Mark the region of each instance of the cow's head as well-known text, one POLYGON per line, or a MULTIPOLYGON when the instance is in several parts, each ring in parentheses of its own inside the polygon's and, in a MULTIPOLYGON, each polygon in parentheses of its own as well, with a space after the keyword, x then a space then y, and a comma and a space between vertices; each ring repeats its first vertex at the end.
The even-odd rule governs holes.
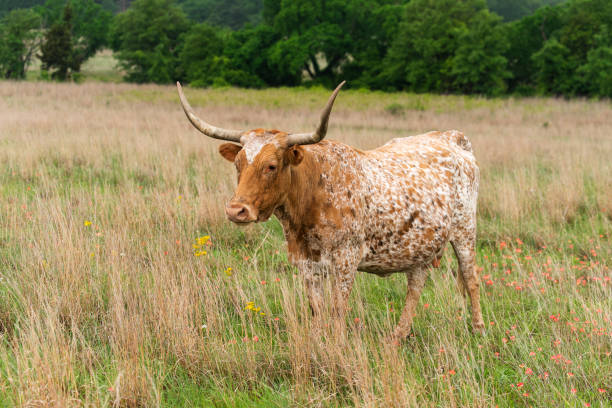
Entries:
POLYGON ((238 186, 233 197, 226 206, 225 210, 228 218, 235 223, 243 224, 267 220, 277 208, 284 203, 291 188, 291 167, 299 165, 303 158, 303 151, 300 145, 317 143, 325 137, 329 118, 334 101, 340 89, 346 82, 342 82, 334 91, 322 113, 319 125, 313 133, 291 134, 274 130, 257 129, 249 131, 228 130, 215 127, 197 117, 183 94, 181 86, 177 83, 178 91, 183 108, 189 120, 194 127, 209 137, 234 142, 220 145, 219 152, 227 160, 235 163, 238 175, 238 186))

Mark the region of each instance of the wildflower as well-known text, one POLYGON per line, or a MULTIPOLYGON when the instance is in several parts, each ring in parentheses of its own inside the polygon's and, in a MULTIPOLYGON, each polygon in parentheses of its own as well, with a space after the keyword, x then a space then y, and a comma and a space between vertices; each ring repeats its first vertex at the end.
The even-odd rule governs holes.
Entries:
POLYGON ((204 323, 201 327, 201 329, 206 329, 207 327, 206 323, 205 325, 204 323))
POLYGON ((86 227, 91 225, 92 223, 91 221, 85 220, 84 222, 84 226, 86 226, 86 227))
POLYGON ((95 255, 94 252, 90 252, 90 256, 92 259, 95 255))
POLYGON ((253 336, 252 340, 255 342, 258 342, 259 340, 258 336, 253 336))
POLYGON ((523 394, 524 397, 529 397, 529 393, 525 392, 523 394))
POLYGON ((571 378, 572 377, 575 375, 571 372, 569 372, 568 371, 567 376, 571 378))
POLYGON ((275 278, 275 282, 280 282, 280 278, 276 277, 278 278, 275 278))
POLYGON ((275 317, 274 319, 275 321, 279 321, 280 320, 279 317, 275 317))
POLYGON ((245 308, 245 310, 253 310, 254 306, 254 303, 256 302, 250 301, 252 302, 247 302, 247 304, 245 308))
POLYGON ((520 382, 516 384, 517 388, 519 388, 523 387, 524 383, 522 382, 520 382))
POLYGON ((533 373, 532 369, 528 368, 525 369, 525 374, 528 375, 528 376, 533 374, 533 373))
POLYGON ((194 256, 199 257, 203 255, 206 255, 207 253, 207 251, 202 250, 200 251, 196 251, 194 254, 194 256))
POLYGON ((359 323, 359 318, 357 317, 354 318, 354 323, 357 324, 359 323))
POLYGON ((427 303, 425 303, 424 306, 425 309, 429 308, 430 305, 427 303))
POLYGON ((262 280, 261 283, 262 285, 266 285, 267 282, 264 280, 262 280))
POLYGON ((196 239, 197 245, 202 246, 208 243, 210 236, 208 235, 204 235, 206 236, 199 237, 196 239))
POLYGON ((574 388, 573 388, 570 390, 572 394, 576 394, 577 390, 574 388))
POLYGON ((227 276, 232 276, 232 269, 233 268, 229 267, 224 271, 227 276))
POLYGON ((606 389, 600 388, 598 388, 598 392, 604 394, 602 393, 606 393, 606 389))
POLYGON ((450 370, 449 371, 449 375, 455 375, 456 373, 456 371, 452 369, 450 370))

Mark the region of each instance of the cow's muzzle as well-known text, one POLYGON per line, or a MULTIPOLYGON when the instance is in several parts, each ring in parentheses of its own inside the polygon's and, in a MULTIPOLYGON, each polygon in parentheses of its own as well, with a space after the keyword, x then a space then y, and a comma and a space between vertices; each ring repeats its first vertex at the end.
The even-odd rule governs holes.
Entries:
POLYGON ((242 224, 248 223, 252 222, 257 221, 257 212, 254 208, 247 204, 239 203, 235 202, 231 202, 226 205, 225 210, 227 216, 229 220, 235 223, 242 224))

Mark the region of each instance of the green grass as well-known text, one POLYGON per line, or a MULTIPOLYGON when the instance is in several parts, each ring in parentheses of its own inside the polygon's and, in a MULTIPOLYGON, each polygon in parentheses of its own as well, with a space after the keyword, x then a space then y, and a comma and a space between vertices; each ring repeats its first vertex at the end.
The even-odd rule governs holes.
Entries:
MULTIPOLYGON (((584 195, 570 221, 554 221, 536 195, 518 222, 496 207, 496 190, 484 189, 481 194, 477 256, 486 335, 472 335, 468 305, 458 290, 453 272, 457 264, 449 248, 439 269, 432 269, 419 303, 411 337, 397 349, 386 349, 386 336, 397 321, 404 301, 406 280, 400 273, 385 279, 359 272, 350 301, 346 335, 324 332, 325 336, 309 331, 310 317, 301 279, 288 262, 280 224, 276 219, 248 228, 238 228, 216 214, 231 189, 231 164, 210 161, 215 146, 200 147, 210 141, 181 139, 170 129, 150 138, 150 134, 174 119, 184 129, 183 116, 164 116, 175 97, 173 88, 143 88, 106 93, 106 88, 94 95, 90 115, 111 116, 98 146, 77 122, 66 136, 59 125, 55 134, 30 137, 31 128, 20 126, 0 154, 0 406, 54 405, 127 406, 217 407, 354 406, 580 406, 605 407, 612 405, 612 291, 611 287, 612 223, 599 204, 604 186, 598 179, 583 177, 584 195), (141 128, 123 127, 114 110, 128 112, 130 126, 141 108, 148 114, 141 128), (193 245, 201 235, 211 236, 206 256, 195 256, 193 245), (127 98, 138 98, 139 105, 119 105, 127 98), (266 315, 245 309, 250 301, 266 315), (165 144, 169 134, 175 137, 171 149, 165 144)), ((273 107, 275 98, 290 103, 303 94, 306 100, 323 98, 323 90, 284 90, 250 91, 225 89, 193 94, 195 102, 232 107, 230 95, 241 94, 273 107)), ((483 151, 483 186, 505 183, 521 192, 528 188, 514 172, 522 166, 514 161, 488 162, 483 151)), ((541 191, 565 176, 549 157, 529 156, 534 164, 525 168, 541 191)), ((385 108, 395 96, 348 93, 348 112, 385 108)), ((432 97, 424 113, 437 115, 435 105, 452 106, 459 98, 432 97)), ((388 113, 390 122, 410 113, 388 113)), ((492 106, 509 102, 495 99, 492 106)), ((509 109, 522 111, 523 104, 509 109)))
MULTIPOLYGON (((591 262, 607 263, 611 256, 609 232, 600 237, 590 224, 579 221, 559 231, 559 240, 547 243, 547 249, 509 239, 507 248, 499 249, 500 241, 479 247, 478 260, 483 278, 482 305, 488 328, 485 336, 471 335, 468 315, 455 287, 454 279, 445 265, 433 271, 423 294, 414 327, 414 336, 400 349, 422 389, 420 399, 442 402, 448 393, 448 384, 454 387, 456 404, 466 405, 478 398, 479 390, 463 386, 464 381, 482 383, 491 395, 490 403, 503 407, 555 404, 576 405, 584 401, 601 407, 609 404, 608 393, 598 393, 599 388, 610 390, 611 358, 610 323, 600 319, 611 311, 609 270, 591 262), (454 336, 463 340, 451 358, 439 350, 454 336), (569 246, 565 238, 577 235, 586 239, 569 246), (594 334, 594 326, 587 322, 596 320, 604 335, 594 334), (560 363, 552 359, 558 353, 572 364, 560 363), (552 268, 549 278, 542 265, 550 261, 552 268), (584 285, 576 285, 576 280, 584 276, 588 279, 584 285), (450 369, 456 372, 447 379, 446 374, 450 369), (558 322, 550 317, 560 315, 558 322), (598 256, 588 253, 593 248, 598 256), (572 395, 572 386, 579 390, 572 395)), ((280 317, 279 331, 285 331, 278 279, 288 280, 291 292, 302 289, 293 282, 285 253, 274 254, 282 245, 280 225, 274 220, 247 232, 225 225, 219 231, 202 225, 197 234, 211 234, 215 244, 205 259, 194 259, 195 264, 201 263, 229 292, 239 285, 256 304, 267 303, 267 317, 245 316, 236 312, 225 314, 225 327, 234 327, 233 332, 217 334, 227 341, 237 340, 234 353, 238 356, 259 345, 241 339, 258 335, 267 350, 265 357, 274 365, 289 366, 285 348, 276 341, 286 339, 285 334, 267 339, 273 317, 280 317), (231 276, 223 276, 224 265, 231 265, 236 273, 231 276)), ((299 402, 292 397, 289 368, 272 377, 263 376, 254 382, 217 373, 188 374, 170 361, 151 360, 159 376, 154 380, 161 385, 159 400, 163 406, 285 406, 299 402)), ((62 202, 75 194, 111 194, 121 188, 131 188, 139 182, 121 168, 121 163, 110 159, 106 172, 101 173, 84 164, 67 171, 55 160, 43 161, 40 171, 62 189, 58 193, 62 202)), ((368 330, 369 322, 398 319, 404 296, 405 279, 398 275, 385 279, 359 273, 352 299, 352 308, 364 310, 362 330, 368 330)), ((42 199, 38 180, 21 179, 4 170, 1 180, 3 198, 20 195, 22 202, 29 206, 42 199)), ((3 266, 18 264, 23 249, 10 246, 12 231, 3 230, 3 266)), ((352 404, 348 390, 340 391, 323 405, 352 404)), ((10 287, 4 287, 2 309, 22 314, 14 308, 15 296, 10 295, 10 287)), ((88 342, 105 350, 105 340, 97 335, 92 320, 88 342)), ((101 388, 107 388, 112 375, 104 366, 96 373, 101 388)), ((155 195, 155 189, 166 187, 157 179, 147 179, 145 195, 155 195)), ((5 279, 18 279, 19 266, 11 272, 4 270, 5 279)), ((197 191, 192 191, 189 202, 179 205, 196 205, 198 198, 197 191)), ((225 308, 241 307, 226 299, 225 308)), ((155 257, 155 250, 150 248, 144 258, 155 257)), ((91 373, 83 372, 83 381, 89 382, 91 373)), ((349 323, 360 313, 349 312, 349 323)), ((17 403, 8 397, 6 406, 17 403)), ((145 277, 150 273, 145 266, 142 271, 145 277)), ((485 219, 483 229, 491 229, 485 219)), ((19 317, 14 318, 17 332, 19 317)), ((93 221, 103 225, 105 220, 93 221)), ((4 338, 14 337, 6 332, 4 338)))

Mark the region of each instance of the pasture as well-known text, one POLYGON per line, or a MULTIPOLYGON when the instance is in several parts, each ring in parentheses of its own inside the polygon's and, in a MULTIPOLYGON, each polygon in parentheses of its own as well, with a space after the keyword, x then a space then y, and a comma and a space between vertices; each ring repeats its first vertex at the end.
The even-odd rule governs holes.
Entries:
MULTIPOLYGON (((491 99, 342 90, 336 101, 327 137, 366 150, 393 138, 434 130, 459 129, 470 138, 481 169, 477 258, 486 335, 472 335, 467 303, 459 292, 452 271, 456 266, 450 247, 439 269, 432 269, 418 307, 411 338, 396 349, 385 342, 399 317, 405 294, 405 277, 398 274, 385 278, 359 273, 351 298, 346 330, 311 331, 311 316, 300 277, 288 263, 280 224, 275 220, 242 229, 226 221, 223 209, 235 186, 235 169, 217 154, 218 143, 196 132, 185 118, 174 87, 92 83, 74 84, 0 82, 0 406, 249 406, 416 406, 421 407, 612 406, 612 107, 609 102, 545 99, 491 99)), ((322 89, 243 89, 185 90, 198 115, 216 125, 238 129, 262 127, 301 132, 311 131, 330 92, 322 89)))

